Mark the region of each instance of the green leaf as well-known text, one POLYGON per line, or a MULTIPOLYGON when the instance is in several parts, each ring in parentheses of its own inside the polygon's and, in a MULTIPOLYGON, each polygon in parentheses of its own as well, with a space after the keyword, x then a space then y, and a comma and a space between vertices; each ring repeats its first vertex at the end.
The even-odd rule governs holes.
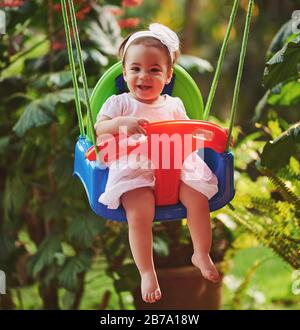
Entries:
POLYGON ((6 152, 10 144, 11 137, 9 136, 5 136, 0 138, 0 155, 4 155, 6 152))
POLYGON ((132 291, 136 289, 139 285, 140 281, 140 277, 136 266, 133 262, 129 264, 123 265, 118 271, 119 279, 115 281, 115 286, 118 292, 127 291, 132 291))
POLYGON ((273 39, 269 47, 267 52, 267 56, 269 57, 280 50, 285 44, 288 38, 292 35, 293 35, 292 26, 293 20, 290 20, 284 24, 280 29, 273 39))
POLYGON ((101 52, 96 49, 89 49, 86 51, 82 51, 83 58, 90 59, 91 59, 94 64, 101 66, 107 66, 109 61, 107 57, 102 54, 101 52))
POLYGON ((285 84, 281 87, 280 92, 279 94, 270 94, 268 98, 268 104, 272 105, 281 106, 292 106, 298 104, 300 101, 300 83, 297 81, 292 81, 285 84))
POLYGON ((6 220, 14 221, 16 219, 16 215, 20 213, 20 208, 24 205, 27 195, 27 191, 22 180, 19 175, 16 175, 11 177, 7 177, 5 184, 4 196, 3 200, 4 216, 6 220))
POLYGON ((61 217, 64 210, 64 204, 62 198, 59 194, 51 194, 51 196, 43 206, 42 204, 43 213, 43 217, 45 221, 53 220, 54 219, 58 219, 61 217))
POLYGON ((118 47, 122 40, 121 34, 121 30, 116 19, 116 17, 109 12, 102 9, 98 7, 93 8, 98 12, 98 19, 101 24, 94 22, 89 23, 88 27, 86 30, 88 36, 98 48, 102 53, 109 55, 117 55, 118 51, 118 47))
POLYGON ((72 76, 70 71, 60 71, 62 72, 57 72, 50 74, 49 79, 50 84, 61 88, 62 87, 63 87, 72 81, 72 76))
MULTIPOLYGON (((59 102, 60 103, 66 103, 74 100, 74 93, 73 89, 65 89, 55 92, 46 94, 45 96, 28 104, 25 109, 18 121, 13 128, 18 136, 23 136, 30 128, 46 125, 55 120, 54 113, 59 102)), ((83 93, 81 89, 80 92, 81 101, 83 101, 83 93)))
POLYGON ((32 275, 34 277, 45 267, 51 265, 55 260, 55 254, 62 251, 61 240, 61 236, 59 235, 52 234, 45 239, 39 247, 36 254, 32 257, 29 263, 29 268, 32 275))
POLYGON ((62 153, 57 154, 56 160, 55 158, 53 165, 54 172, 58 188, 61 188, 69 184, 72 179, 73 167, 73 159, 71 159, 69 153, 65 152, 60 152, 62 153))
POLYGON ((289 162, 291 156, 295 155, 296 151, 300 144, 300 123, 297 123, 286 131, 281 134, 278 138, 273 141, 267 142, 263 150, 261 157, 261 165, 266 167, 270 169, 277 170, 285 165, 289 162))
POLYGON ((242 146, 243 145, 247 144, 252 141, 256 141, 258 139, 262 137, 263 133, 259 131, 256 132, 252 133, 251 133, 247 135, 239 141, 238 142, 235 146, 235 148, 238 148, 242 146))
POLYGON ((36 88, 40 88, 56 86, 60 88, 61 88, 65 86, 71 82, 72 78, 71 72, 69 71, 58 71, 60 72, 49 73, 42 75, 36 80, 31 83, 32 87, 36 88))
MULTIPOLYGON (((0 261, 4 261, 9 259, 14 251, 16 250, 15 241, 16 240, 12 238, 10 233, 8 233, 8 231, 3 228, 3 232, 1 229, 0 234, 0 261)), ((1 268, 1 262, 0 264, 0 270, 1 268)))
POLYGON ((37 127, 40 126, 45 125, 53 121, 53 117, 42 108, 39 101, 33 101, 25 107, 24 111, 20 118, 13 128, 13 129, 18 136, 23 136, 27 130, 33 127, 37 127))
POLYGON ((258 103, 255 108, 255 114, 252 119, 252 122, 255 123, 261 120, 264 110, 265 110, 268 103, 268 99, 271 92, 268 90, 261 99, 258 103))
POLYGON ((68 258, 58 278, 61 285, 68 290, 72 291, 76 291, 78 287, 78 275, 89 270, 91 265, 92 259, 91 255, 87 252, 83 252, 73 257, 68 258))
POLYGON ((158 236, 155 236, 153 240, 153 248, 154 250, 159 256, 164 257, 168 256, 169 254, 169 249, 168 245, 165 240, 158 236))
POLYGON ((213 70, 213 66, 207 61, 198 57, 190 55, 181 55, 178 62, 184 69, 190 72, 196 71, 201 74, 208 72, 212 72, 213 70))
POLYGON ((298 65, 300 61, 300 37, 298 37, 287 44, 272 57, 266 64, 266 66, 263 79, 263 83, 266 88, 271 88, 282 82, 298 78, 298 65))
POLYGON ((78 215, 71 223, 67 231, 67 236, 77 245, 85 248, 92 247, 94 238, 97 234, 102 233, 105 229, 105 223, 95 216, 90 214, 86 214, 82 215, 78 215))
MULTIPOLYGON (((46 94, 43 98, 39 99, 42 106, 52 112, 55 112, 55 108, 58 103, 67 103, 74 100, 74 90, 70 88, 69 89, 65 89, 55 92, 46 94)), ((83 91, 81 88, 80 93, 80 98, 83 103, 84 100, 83 95, 83 91)))
POLYGON ((76 292, 74 292, 66 291, 64 295, 62 300, 63 308, 63 309, 68 310, 70 310, 72 307, 75 301, 76 297, 76 292))

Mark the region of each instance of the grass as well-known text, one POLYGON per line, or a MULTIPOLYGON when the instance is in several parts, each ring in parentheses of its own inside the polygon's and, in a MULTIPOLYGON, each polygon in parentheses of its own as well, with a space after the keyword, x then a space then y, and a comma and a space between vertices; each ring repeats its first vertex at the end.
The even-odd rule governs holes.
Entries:
POLYGON ((258 267, 241 295, 240 309, 300 309, 300 298, 292 292, 292 287, 293 281, 292 276, 293 270, 291 266, 286 263, 269 248, 259 246, 240 250, 236 254, 231 261, 231 268, 224 279, 223 290, 223 298, 222 309, 232 309, 232 302, 235 295, 235 289, 239 282, 244 280, 246 275, 253 265, 258 260, 264 260, 258 267))

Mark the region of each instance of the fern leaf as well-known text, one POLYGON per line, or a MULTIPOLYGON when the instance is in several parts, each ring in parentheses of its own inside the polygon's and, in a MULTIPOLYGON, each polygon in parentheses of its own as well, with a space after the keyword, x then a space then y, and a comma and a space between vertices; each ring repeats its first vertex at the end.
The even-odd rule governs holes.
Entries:
POLYGON ((287 201, 294 204, 299 211, 300 209, 300 200, 287 186, 283 181, 270 170, 269 169, 260 167, 259 170, 262 174, 267 176, 270 180, 274 186, 286 201, 287 201))

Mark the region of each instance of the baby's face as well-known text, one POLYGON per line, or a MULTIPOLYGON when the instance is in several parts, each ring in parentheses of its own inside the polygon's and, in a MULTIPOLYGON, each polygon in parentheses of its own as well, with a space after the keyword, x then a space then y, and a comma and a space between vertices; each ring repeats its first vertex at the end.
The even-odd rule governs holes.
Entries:
POLYGON ((173 70, 169 68, 167 55, 163 50, 153 47, 147 46, 141 45, 131 45, 126 52, 125 62, 125 66, 123 70, 124 79, 126 80, 129 90, 137 100, 147 103, 151 103, 156 101, 160 95, 163 89, 165 84, 169 82, 172 76, 173 70))

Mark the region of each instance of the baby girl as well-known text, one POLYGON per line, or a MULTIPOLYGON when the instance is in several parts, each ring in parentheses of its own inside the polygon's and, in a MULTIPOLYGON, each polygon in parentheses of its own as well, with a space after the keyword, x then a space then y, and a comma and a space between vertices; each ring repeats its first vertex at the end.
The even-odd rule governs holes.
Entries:
MULTIPOLYGON (((126 128, 129 135, 138 133, 147 135, 143 125, 151 122, 167 120, 189 119, 186 114, 183 103, 179 98, 161 94, 164 86, 170 82, 173 74, 173 66, 179 54, 179 40, 176 34, 166 26, 156 23, 150 25, 149 30, 136 32, 124 40, 120 47, 120 54, 123 66, 123 75, 130 92, 111 96, 102 107, 97 117, 95 128, 99 142, 103 134, 118 134, 120 127, 126 128)), ((110 169, 105 191, 98 200, 112 209, 118 208, 121 203, 125 210, 129 229, 129 241, 133 257, 141 277, 141 290, 143 301, 150 303, 160 300, 162 296, 153 262, 152 241, 152 223, 154 218, 155 208, 154 188, 155 184, 154 169, 142 167, 130 168, 123 165, 122 169, 115 167, 110 169)), ((182 168, 179 195, 180 202, 187 208, 187 222, 190 232, 194 250, 191 261, 194 265, 199 268, 204 278, 214 282, 219 281, 219 274, 209 255, 212 240, 211 233, 210 213, 208 201, 218 190, 216 177, 199 156, 197 162, 189 165, 186 158, 182 168), (193 164, 200 164, 199 168, 193 164), (194 166, 192 172, 190 166, 194 166)))

